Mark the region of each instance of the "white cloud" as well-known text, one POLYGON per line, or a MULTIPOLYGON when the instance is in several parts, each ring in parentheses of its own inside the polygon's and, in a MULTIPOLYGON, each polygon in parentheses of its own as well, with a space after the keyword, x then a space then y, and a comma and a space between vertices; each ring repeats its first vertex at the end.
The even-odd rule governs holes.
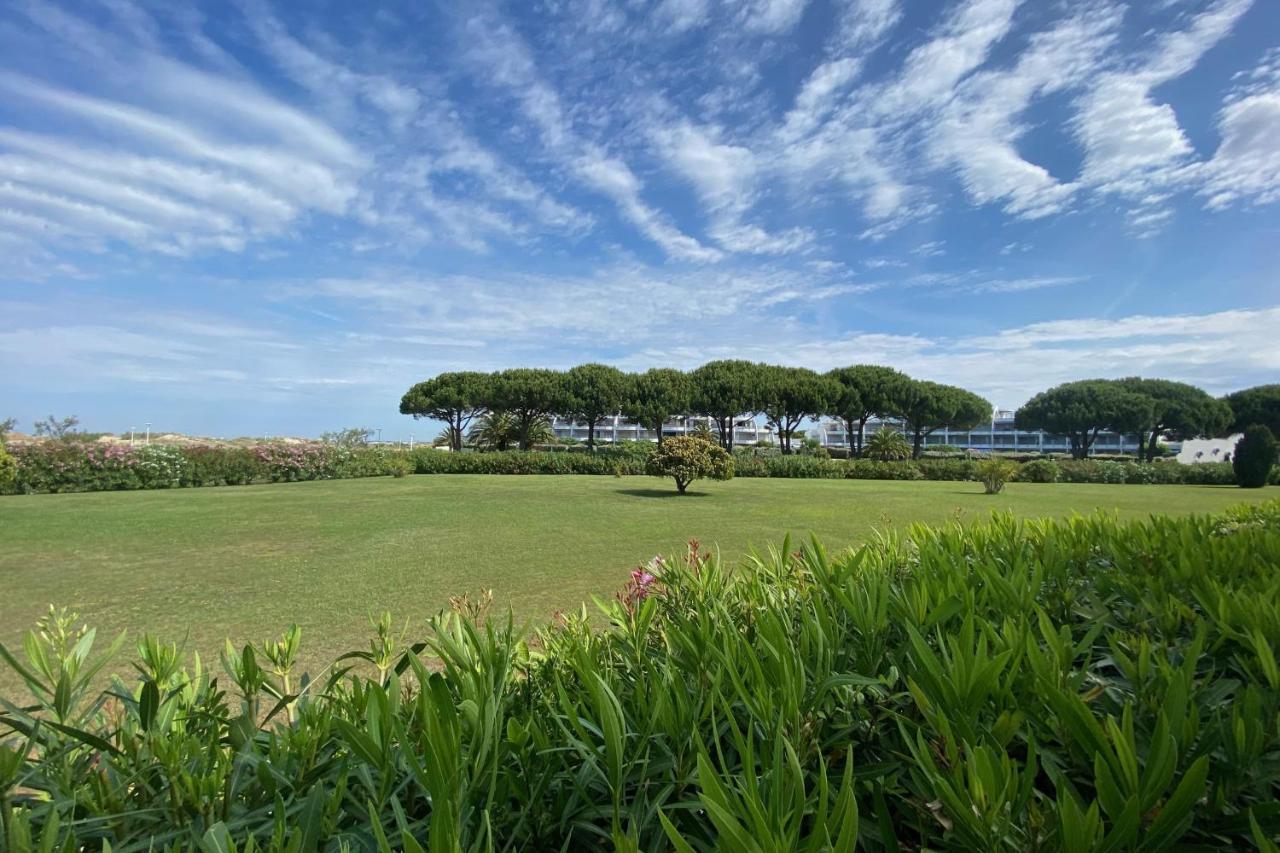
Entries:
POLYGON ((1280 51, 1273 51, 1248 77, 1247 82, 1230 95, 1218 118, 1221 142, 1211 160, 1204 164, 1201 173, 1205 181, 1201 192, 1208 197, 1209 208, 1220 209, 1239 201, 1264 204, 1280 201, 1280 68, 1280 51))
POLYGON ((0 89, 45 113, 86 123, 97 133, 73 135, 37 134, 0 126, 0 189, 11 212, 57 221, 62 233, 47 232, 49 239, 77 237, 81 246, 102 248, 105 241, 119 241, 156 252, 183 253, 204 249, 240 250, 249 239, 277 234, 305 211, 343 213, 354 197, 364 159, 341 136, 317 121, 242 84, 214 80, 201 72, 183 72, 166 65, 162 84, 139 86, 133 96, 149 105, 81 94, 8 72, 0 72, 0 89), (237 102, 215 117, 210 98, 237 102), (185 94, 186 106, 180 110, 172 105, 185 94))
POLYGON ((640 196, 641 184, 626 164, 597 150, 591 150, 575 163, 575 169, 590 186, 614 200, 622 216, 648 238, 661 247, 671 256, 682 259, 701 262, 718 260, 723 255, 717 250, 701 245, 696 239, 684 234, 668 222, 664 216, 644 203, 640 196))
POLYGON ((798 24, 807 4, 808 0, 750 0, 743 8, 742 15, 743 24, 749 30, 774 35, 786 33, 798 24))
POLYGON ((682 33, 706 23, 709 16, 710 6, 710 0, 662 0, 654 12, 655 17, 664 23, 671 33, 682 33))
POLYGON ((701 262, 718 260, 722 253, 681 232, 665 215, 645 202, 642 197, 643 185, 623 160, 608 153, 598 144, 582 139, 574 129, 555 89, 543 80, 527 46, 508 24, 491 16, 475 16, 466 23, 466 32, 473 38, 469 48, 469 58, 478 75, 487 82, 504 87, 514 95, 524 114, 538 129, 544 146, 588 186, 612 199, 622 217, 674 258, 701 262))
POLYGON ((1223 39, 1252 4, 1252 0, 1219 0, 1195 17, 1187 28, 1159 36, 1149 54, 1131 67, 1103 74, 1080 100, 1074 131, 1085 149, 1085 160, 1080 181, 1098 192, 1120 196, 1134 204, 1140 231, 1148 232, 1167 215, 1160 208, 1191 160, 1193 151, 1170 104, 1155 102, 1152 90, 1191 71, 1205 53, 1223 39))
POLYGON ((852 363, 881 363, 896 367, 914 376, 960 385, 980 393, 1002 408, 1014 408, 1037 392, 1057 383, 1088 377, 1117 377, 1140 374, 1192 382, 1218 395, 1263 380, 1280 368, 1280 351, 1271 343, 1280 315, 1280 307, 1196 315, 1137 316, 1114 319, 1085 318, 1009 328, 996 334, 941 338, 854 332, 832 338, 790 333, 757 342, 736 339, 723 343, 646 349, 625 362, 634 367, 672 363, 689 368, 710 359, 732 357, 799 365, 821 370, 852 363))
POLYGON ((684 120, 675 126, 652 128, 651 133, 662 155, 675 171, 693 186, 711 219, 708 229, 709 235, 728 251, 751 254, 789 254, 811 243, 815 235, 807 228, 793 228, 774 234, 756 225, 743 223, 743 218, 756 201, 759 166, 753 153, 746 147, 720 142, 716 128, 699 128, 684 120))
POLYGON ((1007 70, 980 72, 967 80, 930 130, 929 146, 937 166, 956 168, 967 192, 977 204, 1003 202, 1005 210, 1013 216, 1039 218, 1063 209, 1078 186, 1059 182, 1043 167, 1023 159, 1015 146, 1027 127, 1018 120, 1034 98, 1079 84, 1091 74, 1116 39, 1123 10, 1112 5, 1094 3, 1047 31, 1034 35, 1014 66, 1007 70))

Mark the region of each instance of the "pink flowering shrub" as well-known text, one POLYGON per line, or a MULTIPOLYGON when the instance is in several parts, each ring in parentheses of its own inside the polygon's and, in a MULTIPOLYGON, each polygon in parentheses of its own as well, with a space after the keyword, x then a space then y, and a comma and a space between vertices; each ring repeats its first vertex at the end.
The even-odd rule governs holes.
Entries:
POLYGON ((390 475, 400 455, 382 448, 341 448, 321 443, 297 444, 275 443, 246 447, 150 445, 130 448, 127 444, 65 441, 24 444, 10 448, 15 466, 14 476, 7 484, 0 481, 0 493, 74 492, 212 486, 390 475))

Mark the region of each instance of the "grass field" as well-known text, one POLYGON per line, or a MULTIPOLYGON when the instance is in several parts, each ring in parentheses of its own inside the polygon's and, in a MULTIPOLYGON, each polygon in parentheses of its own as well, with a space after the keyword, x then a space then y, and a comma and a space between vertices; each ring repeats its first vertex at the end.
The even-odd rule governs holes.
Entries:
MULTIPOLYGON (((986 496, 976 483, 749 479, 694 485, 692 494, 678 498, 669 483, 646 478, 443 475, 170 491, 0 497, 0 641, 11 646, 52 603, 73 608, 107 637, 123 629, 182 640, 203 653, 219 649, 223 638, 261 641, 294 621, 303 626, 304 657, 313 664, 366 642, 369 615, 388 608, 400 619, 419 620, 446 605, 449 595, 492 587, 498 608, 512 607, 520 618, 546 620, 553 612, 617 590, 640 561, 679 549, 690 536, 733 556, 780 541, 784 534, 818 534, 829 547, 853 543, 878 526, 984 518, 993 510, 1009 510, 1023 516, 1065 515, 1105 508, 1125 517, 1217 511, 1231 504, 1276 496, 1275 489, 1247 491, 1228 487, 1011 484, 1001 496, 986 496)), ((8 672, 0 673, 0 689, 13 686, 8 672)))

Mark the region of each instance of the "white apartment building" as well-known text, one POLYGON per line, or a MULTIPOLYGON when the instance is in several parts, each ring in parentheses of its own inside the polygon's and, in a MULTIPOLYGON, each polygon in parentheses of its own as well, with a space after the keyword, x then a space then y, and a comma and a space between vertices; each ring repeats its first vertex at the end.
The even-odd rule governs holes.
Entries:
MULTIPOLYGON (((995 412, 990 422, 970 430, 939 429, 925 438, 925 449, 943 445, 986 452, 991 451, 1034 453, 1066 453, 1071 451, 1068 437, 1037 431, 1015 429, 1013 411, 1001 410, 995 412)), ((596 441, 603 443, 626 441, 656 441, 656 433, 619 415, 604 418, 596 427, 596 441)), ((777 437, 771 427, 752 419, 739 419, 735 425, 734 443, 738 445, 754 445, 761 441, 776 445, 777 437)), ((832 420, 823 420, 809 425, 805 434, 817 438, 824 447, 847 448, 848 441, 843 424, 832 420)), ((1091 449, 1091 453, 1113 454, 1138 452, 1136 437, 1102 431, 1091 449)), ((669 420, 663 429, 664 436, 682 435, 692 431, 699 422, 705 423, 712 433, 716 432, 714 424, 709 418, 690 416, 669 420)), ((551 426, 558 438, 586 441, 588 432, 586 424, 556 418, 551 426)), ((902 429, 901 422, 872 420, 867 424, 865 435, 869 436, 882 428, 902 429)))

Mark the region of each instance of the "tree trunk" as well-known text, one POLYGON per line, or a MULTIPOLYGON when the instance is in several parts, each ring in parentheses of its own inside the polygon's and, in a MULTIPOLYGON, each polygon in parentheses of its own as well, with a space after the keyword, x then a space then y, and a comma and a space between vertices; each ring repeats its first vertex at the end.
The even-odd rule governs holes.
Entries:
POLYGON ((595 452, 595 428, 596 424, 595 420, 588 419, 588 439, 587 443, 590 454, 595 452))
POLYGON ((860 447, 855 451, 855 436, 852 420, 845 420, 846 432, 846 441, 849 460, 855 458, 856 453, 860 453, 860 447))
POLYGON ((912 459, 917 459, 921 456, 923 434, 920 428, 913 429, 913 442, 912 459))
POLYGON ((1146 451, 1146 461, 1150 462, 1154 462, 1157 448, 1157 441, 1160 428, 1158 427, 1153 429, 1147 444, 1146 451))
POLYGON ((656 423, 655 429, 657 440, 657 446, 661 448, 663 441, 663 427, 666 420, 660 418, 656 423))
POLYGON ((857 454, 859 457, 863 454, 865 435, 865 428, 868 418, 864 416, 860 419, 857 434, 857 454))
POLYGON ((675 480, 677 488, 679 494, 685 494, 689 482, 677 477, 675 480))
POLYGON ((1145 429, 1139 431, 1137 435, 1138 444, 1137 461, 1141 463, 1146 460, 1146 433, 1145 429))
POLYGON ((530 434, 532 422, 532 417, 522 416, 518 419, 519 427, 518 448, 523 451, 527 451, 531 449, 531 438, 530 434))

